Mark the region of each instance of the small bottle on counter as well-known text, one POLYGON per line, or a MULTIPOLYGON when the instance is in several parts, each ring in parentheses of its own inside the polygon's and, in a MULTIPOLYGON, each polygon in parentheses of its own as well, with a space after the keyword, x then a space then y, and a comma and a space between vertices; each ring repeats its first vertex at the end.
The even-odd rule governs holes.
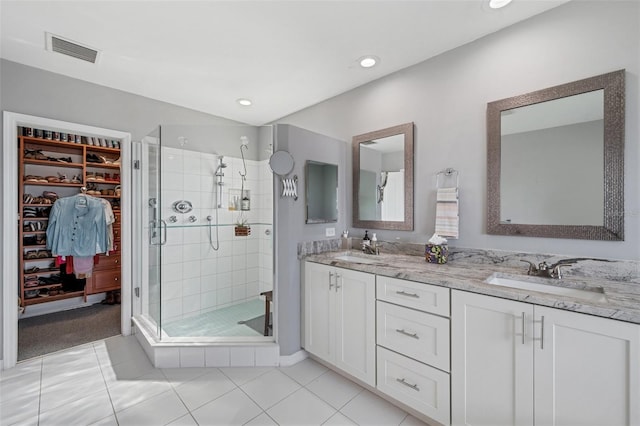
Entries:
POLYGON ((366 229, 363 239, 363 243, 367 245, 370 245, 371 241, 369 235, 368 237, 368 232, 366 229))

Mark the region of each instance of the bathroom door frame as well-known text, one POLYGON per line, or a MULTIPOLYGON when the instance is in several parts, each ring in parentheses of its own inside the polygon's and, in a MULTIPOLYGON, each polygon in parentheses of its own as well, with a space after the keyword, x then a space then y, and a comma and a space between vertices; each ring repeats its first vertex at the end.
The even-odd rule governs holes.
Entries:
POLYGON ((19 213, 18 196, 18 147, 16 143, 19 126, 56 130, 64 130, 68 133, 93 135, 121 140, 121 180, 122 192, 121 199, 127 201, 121 205, 122 218, 121 229, 121 266, 122 270, 121 291, 121 334, 131 335, 132 297, 131 261, 132 257, 131 188, 131 133, 90 126, 30 115, 4 111, 3 116, 2 163, 3 204, 2 209, 2 328, 2 358, 0 362, 0 371, 14 367, 17 361, 18 349, 18 306, 17 302, 18 264, 18 235, 17 222, 19 213))

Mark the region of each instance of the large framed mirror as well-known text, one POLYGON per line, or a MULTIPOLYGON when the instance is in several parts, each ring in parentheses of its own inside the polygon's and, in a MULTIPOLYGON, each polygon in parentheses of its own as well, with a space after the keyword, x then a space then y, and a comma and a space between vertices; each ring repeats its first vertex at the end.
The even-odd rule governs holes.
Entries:
POLYGON ((338 166, 334 164, 330 164, 307 160, 306 165, 306 224, 338 222, 338 166))
POLYGON ((489 103, 487 109, 488 155, 487 194, 487 230, 489 234, 520 236, 620 241, 624 239, 624 144, 625 110, 625 70, 609 73, 489 103))
POLYGON ((353 137, 353 226, 357 228, 402 230, 413 230, 413 173, 414 127, 412 122, 359 135, 353 137))

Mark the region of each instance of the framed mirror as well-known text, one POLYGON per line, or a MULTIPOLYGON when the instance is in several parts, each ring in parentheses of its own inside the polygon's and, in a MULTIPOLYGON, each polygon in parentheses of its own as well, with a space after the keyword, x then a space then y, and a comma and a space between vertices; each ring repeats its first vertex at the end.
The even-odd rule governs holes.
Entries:
POLYGON ((624 179, 625 71, 621 70, 518 96, 489 103, 487 109, 488 154, 487 195, 487 230, 489 234, 520 236, 620 241, 624 239, 624 179))
POLYGON ((306 161, 306 224, 338 222, 338 165, 330 164, 312 161, 306 161))
POLYGON ((357 228, 402 230, 413 230, 413 173, 414 127, 412 122, 360 135, 353 136, 353 226, 357 228))

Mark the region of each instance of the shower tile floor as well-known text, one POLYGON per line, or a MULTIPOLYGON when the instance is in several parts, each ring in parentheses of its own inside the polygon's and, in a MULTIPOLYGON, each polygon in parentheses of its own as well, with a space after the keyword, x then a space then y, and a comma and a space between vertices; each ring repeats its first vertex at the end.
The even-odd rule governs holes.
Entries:
MULTIPOLYGON (((263 336, 262 332, 253 329, 247 325, 240 323, 264 315, 265 311, 265 302, 258 298, 255 299, 194 316, 169 322, 163 325, 163 331, 170 337, 201 337, 206 336, 210 337, 225 336, 263 336)), ((263 330, 261 325, 258 330, 263 330)), ((262 320, 258 322, 264 324, 262 320)))
POLYGON ((155 369, 134 336, 117 336, 18 363, 15 368, 0 371, 0 425, 78 426, 93 425, 133 426, 290 425, 344 425, 425 426, 422 422, 363 388, 310 359, 305 360, 289 367, 247 367, 155 369))

